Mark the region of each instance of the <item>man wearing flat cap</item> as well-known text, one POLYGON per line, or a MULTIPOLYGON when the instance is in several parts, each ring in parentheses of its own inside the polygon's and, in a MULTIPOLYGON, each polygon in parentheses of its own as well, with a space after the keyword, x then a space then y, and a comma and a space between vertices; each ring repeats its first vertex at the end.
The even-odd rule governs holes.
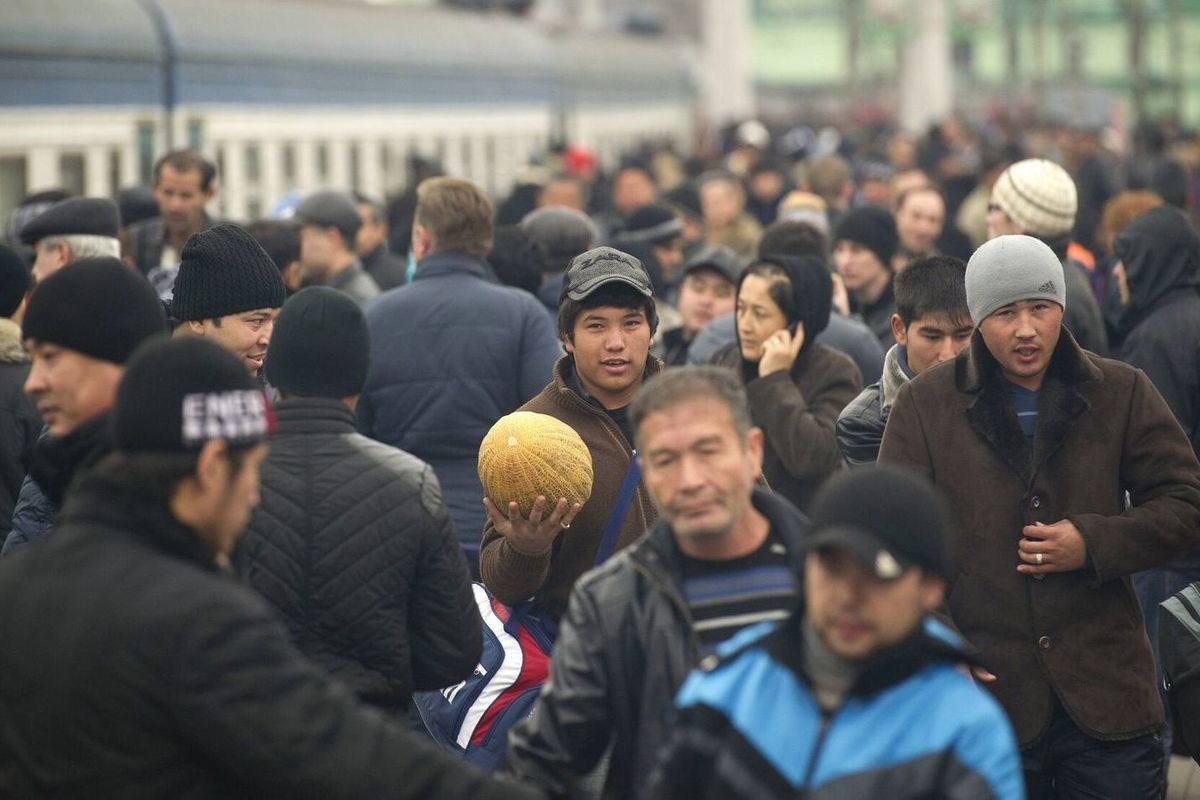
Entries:
POLYGON ((365 270, 355 251, 356 236, 363 223, 352 196, 339 192, 325 191, 308 196, 296 209, 294 220, 300 224, 300 267, 302 284, 306 286, 324 285, 347 294, 361 306, 379 294, 379 286, 365 270))
POLYGON ((19 232, 22 243, 34 247, 36 257, 33 267, 34 282, 41 282, 58 270, 83 258, 104 256, 116 258, 120 256, 120 247, 118 238, 119 218, 117 206, 111 201, 101 198, 76 197, 60 201, 27 223, 19 232))
POLYGON ((977 327, 969 347, 951 361, 934 366, 901 387, 894 402, 881 447, 880 462, 901 465, 931 478, 951 501, 953 524, 950 540, 958 569, 948 580, 948 611, 957 628, 977 648, 990 673, 977 673, 1009 713, 1020 745, 1030 797, 1162 797, 1164 762, 1159 737, 1165 721, 1154 665, 1129 576, 1200 546, 1200 463, 1164 400, 1144 372, 1083 350, 1062 323, 1068 299, 1063 266, 1048 244, 1025 235, 1002 235, 981 246, 970 259, 965 276, 968 310, 977 327))

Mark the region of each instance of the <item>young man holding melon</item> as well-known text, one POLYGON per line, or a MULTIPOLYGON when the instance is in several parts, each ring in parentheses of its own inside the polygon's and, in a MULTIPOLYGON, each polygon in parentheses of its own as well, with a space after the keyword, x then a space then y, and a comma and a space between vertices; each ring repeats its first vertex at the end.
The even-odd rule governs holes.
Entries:
MULTIPOLYGON (((497 599, 511 605, 533 598, 539 611, 558 620, 565 612, 569 593, 578 577, 591 568, 634 454, 633 434, 628 421, 628 406, 646 378, 660 371, 662 362, 648 354, 657 321, 650 280, 639 260, 613 248, 599 247, 575 257, 568 268, 559 307, 558 329, 566 354, 556 363, 552 383, 519 410, 546 414, 568 424, 581 437, 591 454, 594 486, 586 504, 570 504, 566 497, 540 497, 527 515, 513 498, 495 498, 508 506, 500 509, 491 497, 483 500, 489 518, 484 530, 480 558, 481 578, 497 599)), ((615 551, 633 543, 655 521, 657 514, 643 485, 638 487, 621 520, 615 551)), ((537 497, 540 487, 528 486, 523 493, 537 497)))
POLYGON ((531 716, 515 728, 509 738, 507 769, 518 777, 548 790, 554 796, 566 795, 581 778, 591 775, 607 751, 612 756, 604 775, 604 797, 635 797, 652 770, 658 746, 665 740, 672 699, 689 672, 726 640, 747 626, 786 617, 795 600, 807 521, 788 501, 755 484, 762 472, 763 432, 752 425, 745 391, 733 370, 710 366, 673 368, 648 381, 629 410, 642 462, 644 482, 661 513, 661 519, 642 539, 578 581, 560 625, 548 679, 531 716))

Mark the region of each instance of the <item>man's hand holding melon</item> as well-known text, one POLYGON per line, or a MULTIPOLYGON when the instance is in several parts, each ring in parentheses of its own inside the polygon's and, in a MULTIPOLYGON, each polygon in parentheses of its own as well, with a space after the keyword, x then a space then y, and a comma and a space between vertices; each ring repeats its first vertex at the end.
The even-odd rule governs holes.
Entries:
POLYGON ((593 473, 590 453, 586 445, 572 428, 554 417, 530 412, 515 412, 500 419, 487 434, 480 446, 478 466, 479 476, 485 491, 484 506, 497 532, 506 537, 517 550, 526 555, 540 555, 549 549, 558 535, 568 528, 591 494, 593 473))

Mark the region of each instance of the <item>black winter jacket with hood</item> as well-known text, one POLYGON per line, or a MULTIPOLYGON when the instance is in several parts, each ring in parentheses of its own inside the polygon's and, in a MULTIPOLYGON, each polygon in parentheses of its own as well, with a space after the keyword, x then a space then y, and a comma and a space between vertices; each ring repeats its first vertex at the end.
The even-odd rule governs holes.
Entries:
POLYGON ((481 625, 470 585, 470 574, 454 533, 432 468, 409 454, 356 433, 354 415, 340 399, 288 398, 276 405, 278 425, 262 469, 261 498, 235 556, 237 568, 280 614, 296 644, 308 657, 353 688, 362 700, 393 712, 408 708, 413 690, 433 690, 458 683, 475 669, 481 650, 481 625))
POLYGON ((1115 240, 1114 249, 1124 266, 1131 298, 1121 320, 1125 335, 1120 355, 1121 359, 1145 371, 1168 404, 1190 440, 1195 451, 1200 454, 1200 238, 1184 215, 1173 208, 1159 207, 1146 212, 1133 220, 1115 240))
POLYGON ((352 694, 297 651, 265 601, 221 574, 207 545, 158 501, 102 463, 71 491, 54 538, 0 564, 0 778, 0 796, 7 798, 313 798, 527 797, 528 790, 496 785, 390 719, 356 701, 352 694))

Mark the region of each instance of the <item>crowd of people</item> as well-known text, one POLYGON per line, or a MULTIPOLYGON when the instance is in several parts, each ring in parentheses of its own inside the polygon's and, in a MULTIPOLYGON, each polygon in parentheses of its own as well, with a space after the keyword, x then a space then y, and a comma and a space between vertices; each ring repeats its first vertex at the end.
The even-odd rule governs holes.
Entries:
POLYGON ((925 135, 783 151, 757 127, 735 129, 720 155, 686 159, 652 146, 606 175, 584 147, 549 154, 498 204, 475 184, 420 164, 421 179, 389 202, 336 189, 312 193, 281 217, 235 224, 208 216, 220 176, 200 152, 171 151, 155 164, 153 187, 109 199, 39 192, 14 211, 0 258, 0 618, 0 795, 7 797, 922 797, 1163 797, 1172 732, 1157 659, 1159 603, 1200 577, 1200 241, 1191 212, 1191 175, 1164 143, 1151 158, 1116 162, 1088 131, 1002 144, 951 120, 925 135), (515 498, 486 496, 476 467, 483 438, 500 417, 519 410, 551 416, 573 429, 591 453, 593 485, 586 503, 540 495, 526 513, 515 498), (538 627, 549 662, 520 661, 528 633, 494 676, 480 653, 519 620, 538 627), (471 698, 449 743, 436 737, 420 696, 450 702, 471 698), (489 775, 467 747, 490 737, 501 760, 489 775), (504 702, 533 689, 532 714, 506 718, 504 702))

